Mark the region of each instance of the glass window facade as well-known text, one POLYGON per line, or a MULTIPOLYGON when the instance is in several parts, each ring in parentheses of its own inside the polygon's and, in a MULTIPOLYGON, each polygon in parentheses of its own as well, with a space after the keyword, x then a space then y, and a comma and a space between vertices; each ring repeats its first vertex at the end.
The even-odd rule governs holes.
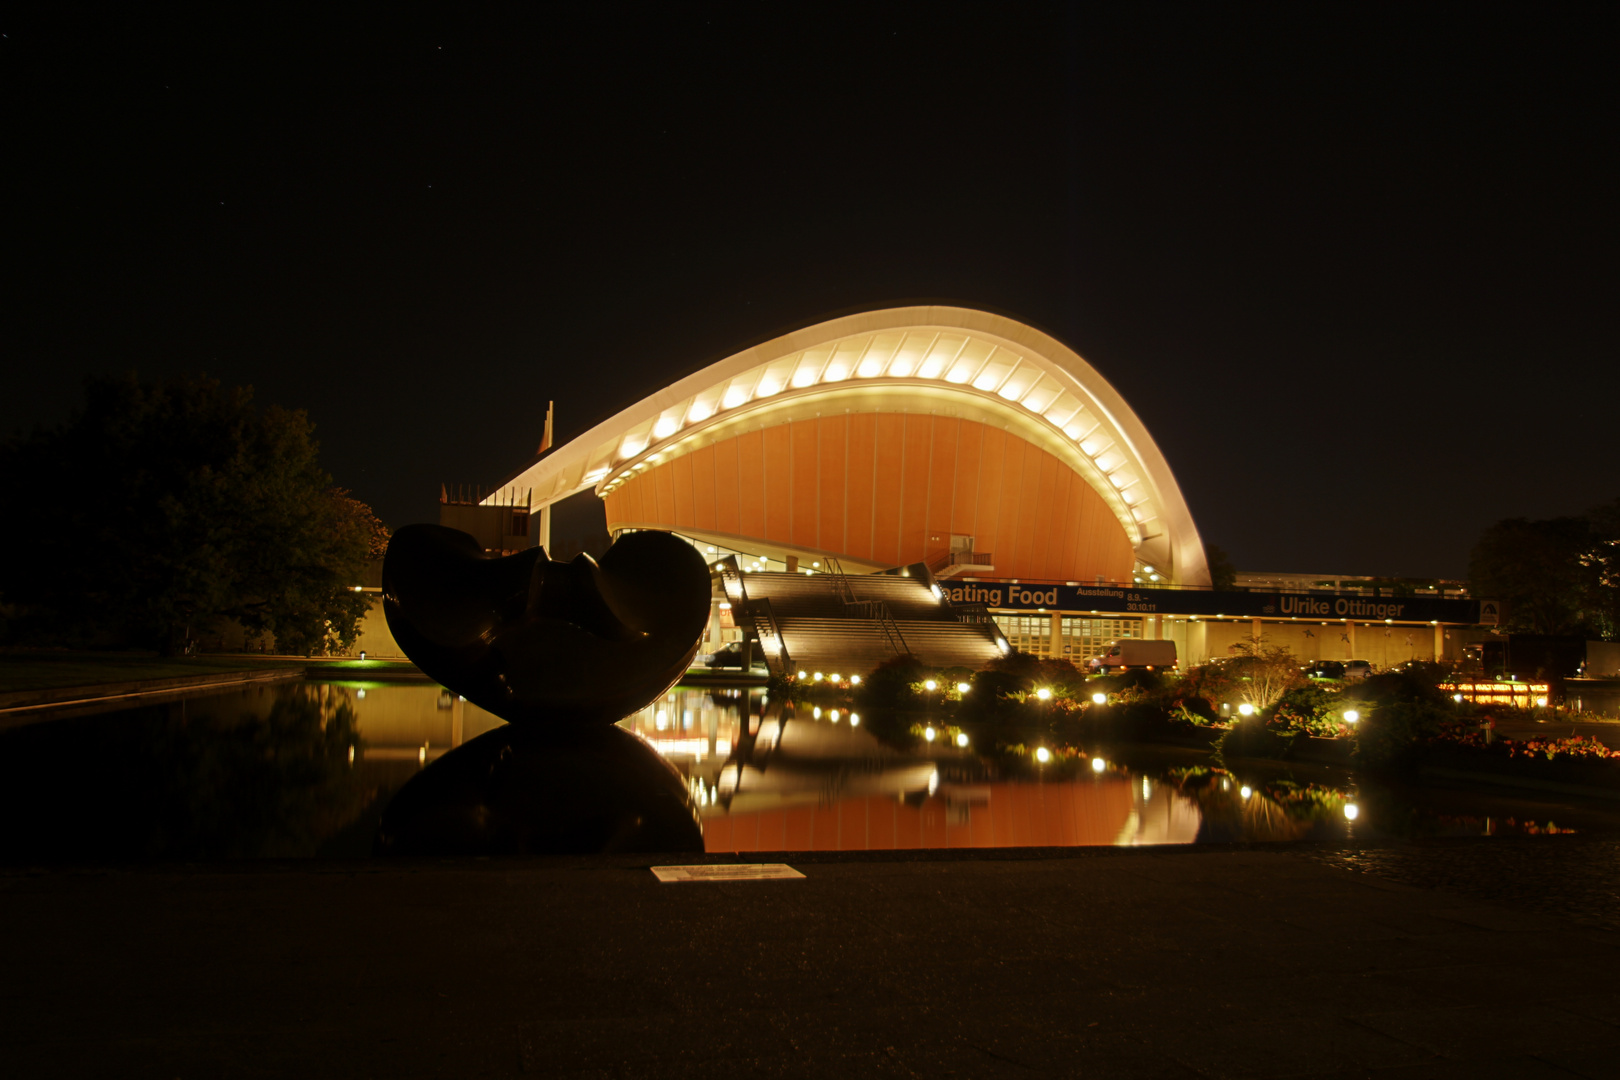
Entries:
POLYGON ((1078 664, 1105 651, 1108 645, 1122 639, 1144 637, 1142 620, 1135 618, 1088 616, 1054 616, 1050 614, 996 614, 994 618, 1012 647, 1043 658, 1064 658, 1078 664), (1057 638, 1053 638, 1054 620, 1057 625, 1057 638))

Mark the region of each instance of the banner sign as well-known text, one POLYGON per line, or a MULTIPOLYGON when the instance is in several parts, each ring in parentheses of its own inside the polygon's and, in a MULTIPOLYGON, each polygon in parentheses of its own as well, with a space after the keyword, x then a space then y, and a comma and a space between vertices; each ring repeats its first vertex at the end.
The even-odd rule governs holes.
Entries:
POLYGON ((1221 592, 1101 586, 1080 586, 983 580, 967 581, 946 579, 938 583, 952 603, 975 603, 999 610, 1033 611, 1039 609, 1087 614, 1153 614, 1315 619, 1333 621, 1375 621, 1432 622, 1475 625, 1480 621, 1478 600, 1430 597, 1370 597, 1327 593, 1221 592))

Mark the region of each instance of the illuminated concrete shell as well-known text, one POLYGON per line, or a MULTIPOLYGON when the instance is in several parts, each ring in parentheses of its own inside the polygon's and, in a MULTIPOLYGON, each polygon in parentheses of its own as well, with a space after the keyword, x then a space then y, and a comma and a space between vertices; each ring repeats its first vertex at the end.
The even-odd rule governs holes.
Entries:
POLYGON ((539 508, 591 487, 605 500, 609 528, 664 528, 746 551, 837 557, 852 571, 933 560, 949 551, 952 534, 973 537, 976 551, 993 553, 995 577, 1130 582, 1134 563, 1151 566, 1168 583, 1209 584, 1203 548, 1170 470, 1147 431, 1117 392, 1077 354, 1046 334, 1008 318, 976 310, 934 306, 887 309, 840 318, 789 333, 706 367, 614 416, 515 476, 503 493, 530 489, 539 508))

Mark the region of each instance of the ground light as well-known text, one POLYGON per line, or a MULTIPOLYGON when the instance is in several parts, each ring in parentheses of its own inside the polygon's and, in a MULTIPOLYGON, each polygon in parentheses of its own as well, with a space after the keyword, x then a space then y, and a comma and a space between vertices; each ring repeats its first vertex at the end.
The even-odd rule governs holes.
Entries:
POLYGON ((1247 785, 1243 785, 1240 790, 1240 795, 1242 799, 1246 800, 1250 798, 1252 794, 1252 789, 1247 785))
POLYGON ((1100 757, 1091 759, 1091 767, 1094 772, 1102 773, 1106 768, 1106 761, 1100 757))
POLYGON ((1538 696, 1535 700, 1536 707, 1545 707, 1547 704, 1548 698, 1544 696, 1538 696))
POLYGON ((924 680, 924 689, 931 692, 937 688, 937 682, 932 679, 924 680))
POLYGON ((1051 757, 1050 751, 1044 747, 1038 747, 1035 752, 1036 761, 1042 764, 1046 764, 1050 761, 1051 757))
POLYGON ((1355 725, 1359 721, 1360 717, 1358 710, 1351 709, 1344 712, 1343 717, 1346 722, 1351 725, 1355 725))
POLYGON ((927 726, 924 733, 925 740, 931 743, 936 739, 936 730, 931 726, 927 726))
POLYGON ((852 727, 859 726, 860 722, 859 714, 851 712, 849 715, 849 722, 852 727))
POLYGON ((861 681, 861 677, 858 675, 852 675, 850 679, 851 684, 856 686, 860 685, 861 681))
POLYGON ((1240 704, 1238 710, 1240 714, 1245 717, 1253 715, 1255 710, 1252 704, 1245 702, 1240 704))
POLYGON ((964 694, 970 692, 971 688, 970 684, 966 682, 959 682, 956 688, 959 694, 964 694))
POLYGON ((1094 693, 1091 697, 1092 702, 1096 705, 1104 705, 1107 700, 1106 694, 1098 692, 1100 693, 1094 693))
POLYGON ((1050 689, 1043 687, 1036 690, 1036 697, 1042 701, 1046 701, 1050 699, 1052 695, 1050 689))
POLYGON ((965 733, 959 733, 956 737, 956 745, 962 748, 966 748, 969 743, 969 736, 965 733))
POLYGON ((1355 821, 1359 814, 1358 806, 1354 803, 1346 803, 1343 808, 1343 812, 1346 819, 1350 821, 1355 821))

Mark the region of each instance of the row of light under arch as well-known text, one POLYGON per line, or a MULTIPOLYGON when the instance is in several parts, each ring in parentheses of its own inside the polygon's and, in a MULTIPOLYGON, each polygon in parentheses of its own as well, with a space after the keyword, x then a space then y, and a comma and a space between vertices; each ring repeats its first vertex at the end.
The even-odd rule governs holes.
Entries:
MULTIPOLYGON (((617 461, 633 460, 653 444, 670 439, 684 427, 708 421, 717 414, 784 391, 858 379, 939 379, 949 384, 968 385, 1016 403, 1052 424, 1073 441, 1115 488, 1138 524, 1151 520, 1143 479, 1127 468, 1130 459, 1116 448, 1115 440, 1100 430, 1104 422, 1089 413, 1086 406, 1047 372, 1025 358, 992 343, 962 335, 937 332, 926 334, 896 332, 837 342, 804 351, 746 372, 686 403, 661 415, 648 435, 627 435, 618 446, 617 461), (929 339, 923 348, 908 348, 909 340, 920 336, 929 339), (888 349, 879 345, 885 338, 899 339, 888 349)), ((599 483, 612 469, 604 464, 586 473, 585 483, 599 483)), ((635 468, 617 475, 603 493, 630 478, 635 468)))

